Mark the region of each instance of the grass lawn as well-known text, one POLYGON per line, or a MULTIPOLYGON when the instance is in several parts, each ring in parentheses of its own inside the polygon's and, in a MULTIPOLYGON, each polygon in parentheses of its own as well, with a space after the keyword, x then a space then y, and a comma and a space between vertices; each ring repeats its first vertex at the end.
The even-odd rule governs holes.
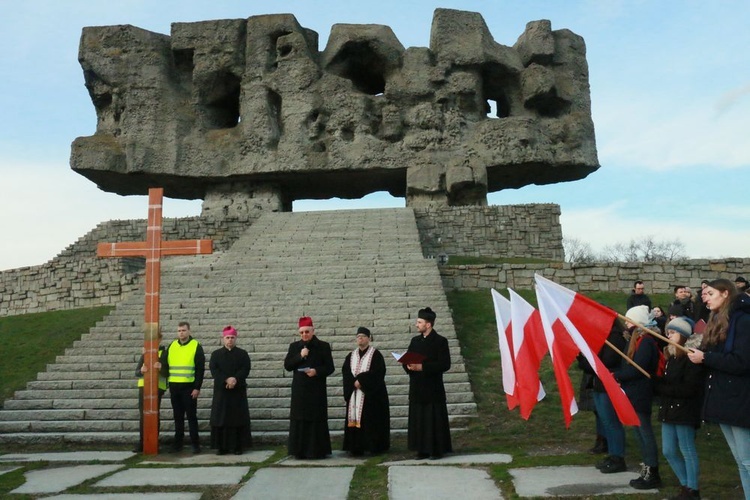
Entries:
POLYGON ((34 380, 38 372, 43 371, 46 365, 55 361, 55 357, 64 353, 65 348, 69 347, 95 324, 110 312, 112 307, 101 307, 20 315, 0 318, 0 391, 0 399, 4 400, 12 396, 15 391, 24 388, 27 382, 34 380))
MULTIPOLYGON (((501 489, 506 500, 516 498, 508 470, 515 467, 567 465, 592 465, 601 458, 587 453, 594 442, 594 418, 591 412, 582 411, 575 415, 570 429, 565 429, 558 393, 548 356, 543 363, 540 375, 548 396, 537 405, 528 421, 521 420, 517 410, 512 412, 507 409, 501 383, 500 361, 493 308, 489 291, 475 292, 450 292, 448 298, 478 407, 478 416, 470 422, 465 431, 453 433, 453 448, 458 453, 506 453, 513 456, 512 463, 485 467, 501 489)), ((4 399, 23 386, 68 346, 107 312, 107 308, 94 309, 0 318, 0 343, 3 363, 0 367, 0 389, 4 399)), ((737 469, 718 426, 704 425, 699 431, 698 446, 701 463, 701 493, 704 498, 723 499, 742 498, 737 469)), ((405 435, 393 433, 391 453, 371 458, 362 466, 356 468, 349 495, 351 499, 387 499, 387 468, 374 466, 380 462, 411 457, 412 453, 407 451, 405 435)), ((675 494, 677 482, 665 460, 660 456, 662 477, 665 485, 658 495, 638 494, 620 496, 632 500, 642 498, 664 498, 675 494)), ((624 313, 626 295, 619 293, 589 294, 593 299, 624 313)), ((37 466, 29 465, 18 471, 0 476, 0 497, 22 482, 22 472, 37 466)), ((203 500, 230 498, 236 487, 206 487, 202 496, 203 500)), ((629 431, 626 461, 632 469, 640 462, 638 448, 629 431)), ((654 304, 669 304, 671 295, 651 295, 654 304)), ((532 291, 516 291, 535 306, 536 302, 532 291)), ((576 387, 581 373, 573 366, 570 373, 576 387)), ((284 446, 277 446, 274 460, 285 454, 284 446)), ((77 493, 94 492, 85 486, 76 489, 77 493)), ((333 442, 334 449, 341 449, 340 437, 333 442)), ((657 440, 660 444, 660 426, 655 422, 657 440)), ((596 498, 619 498, 615 495, 596 498)))

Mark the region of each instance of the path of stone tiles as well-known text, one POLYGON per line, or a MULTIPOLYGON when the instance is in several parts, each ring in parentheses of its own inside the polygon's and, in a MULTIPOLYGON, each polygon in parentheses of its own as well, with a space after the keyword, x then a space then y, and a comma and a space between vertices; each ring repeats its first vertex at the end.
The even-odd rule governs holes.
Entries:
MULTIPOLYGON (((9 464, 33 462, 51 462, 50 466, 24 473, 27 482, 10 493, 37 495, 59 494, 55 496, 44 496, 44 500, 85 500, 89 499, 130 500, 141 498, 148 500, 199 500, 202 493, 190 490, 207 485, 240 485, 249 472, 249 464, 266 462, 275 452, 267 450, 256 450, 237 456, 219 456, 208 453, 197 455, 159 455, 126 467, 122 462, 135 454, 127 452, 79 452, 0 455, 0 463, 8 463, 9 467, 0 467, 0 474, 16 469, 9 464), (186 490, 176 493, 140 493, 62 494, 66 489, 99 477, 92 487, 183 486, 186 490), (96 465, 69 465, 77 462, 103 462, 96 465)), ((480 500, 502 500, 502 494, 482 465, 511 463, 511 456, 502 454, 478 454, 474 455, 452 455, 439 460, 410 460, 383 462, 379 466, 388 468, 388 491, 390 500, 421 498, 440 499, 470 498, 480 500)), ((298 460, 286 457, 256 471, 241 487, 233 498, 239 500, 254 499, 317 500, 346 500, 356 466, 364 463, 364 459, 349 458, 344 452, 336 451, 331 458, 320 460, 298 460)), ((521 497, 555 497, 642 493, 628 486, 628 481, 638 476, 635 472, 604 475, 591 466, 560 466, 510 469, 516 493, 521 497)))
POLYGON ((557 467, 539 467, 508 470, 512 476, 516 493, 521 497, 588 496, 596 495, 615 494, 656 493, 659 490, 636 490, 628 486, 630 480, 639 477, 636 472, 625 472, 609 474, 603 474, 593 467, 581 466, 561 466, 557 467))

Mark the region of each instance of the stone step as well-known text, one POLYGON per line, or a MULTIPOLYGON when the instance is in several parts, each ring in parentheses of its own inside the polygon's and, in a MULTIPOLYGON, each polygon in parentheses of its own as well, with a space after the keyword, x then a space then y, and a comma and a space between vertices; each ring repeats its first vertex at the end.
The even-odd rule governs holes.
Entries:
MULTIPOLYGON (((52 414, 49 419, 42 418, 50 412, 42 412, 25 421, 19 411, 16 419, 0 420, 0 433, 48 432, 116 432, 120 431, 137 432, 139 427, 137 410, 83 410, 79 418, 54 419, 52 414)), ((252 429, 262 431, 288 429, 289 409, 262 409, 258 410, 250 408, 250 414, 252 429)), ((406 429, 408 422, 408 406, 391 406, 391 428, 396 429, 406 429)), ((345 418, 345 408, 329 408, 329 428, 342 431, 345 418)), ((470 417, 476 413, 475 404, 448 404, 449 414, 454 417, 459 416, 470 417)), ((170 411, 161 410, 161 432, 169 432, 175 430, 170 411)), ((204 431, 210 431, 209 417, 210 409, 198 409, 199 428, 204 431)), ((72 414, 70 410, 59 410, 56 416, 65 417, 72 414)))
MULTIPOLYGON (((413 213, 409 208, 293 214, 266 214, 250 225, 230 249, 209 256, 168 258, 162 263, 161 323, 165 333, 165 344, 173 339, 177 321, 190 320, 194 336, 203 343, 207 356, 220 345, 220 330, 229 323, 241 332, 239 345, 249 351, 253 362, 248 391, 254 433, 283 439, 288 428, 291 375, 282 368, 289 342, 297 340, 296 317, 312 314, 319 337, 331 344, 337 372, 328 379, 330 426, 335 433, 343 429, 344 408, 339 368, 344 356, 354 348, 354 333, 359 325, 373 329, 375 344, 388 358, 388 383, 394 431, 404 430, 408 411, 408 377, 388 353, 403 351, 415 334, 415 312, 428 304, 438 312, 438 329, 450 342, 453 367, 445 376, 449 413, 452 425, 459 425, 476 415, 476 407, 435 261, 423 258, 413 213)), ((137 427, 135 366, 143 345, 143 290, 124 297, 117 307, 23 389, 5 403, 0 413, 0 442, 63 439, 81 442, 131 442, 137 427)), ((198 403, 202 429, 207 430, 213 382, 207 377, 198 403)), ((168 398, 162 402, 162 429, 168 433, 172 427, 168 398)))

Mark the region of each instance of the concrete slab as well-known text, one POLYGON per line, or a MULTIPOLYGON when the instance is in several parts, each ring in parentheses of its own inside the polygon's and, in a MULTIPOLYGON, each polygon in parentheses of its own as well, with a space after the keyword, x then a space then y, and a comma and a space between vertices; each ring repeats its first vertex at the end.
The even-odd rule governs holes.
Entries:
POLYGON ((447 465, 464 464, 468 465, 475 464, 500 464, 509 463, 513 460, 509 454, 494 454, 457 455, 450 455, 437 460, 423 459, 424 460, 409 459, 407 460, 384 462, 377 465, 382 466, 392 466, 415 465, 423 464, 432 465, 447 465))
POLYGON ((442 466, 429 467, 419 466, 398 466, 389 468, 388 479, 389 500, 407 500, 417 498, 428 498, 432 500, 454 500, 458 498, 464 498, 488 500, 499 500, 503 498, 501 493, 487 472, 483 470, 477 469, 442 466))
POLYGON ((659 493, 657 489, 647 490, 637 490, 629 486, 629 481, 638 477, 636 472, 625 472, 610 474, 603 474, 592 466, 560 466, 556 467, 541 467, 510 469, 516 492, 520 497, 546 497, 569 496, 579 497, 601 495, 655 493, 659 493))
POLYGON ((287 466, 329 467, 353 466, 352 467, 363 464, 369 457, 350 457, 345 451, 335 450, 330 457, 323 459, 297 459, 292 456, 288 456, 277 462, 278 465, 287 466))
POLYGON ((31 471, 25 473, 26 483, 15 489, 10 493, 25 494, 57 493, 63 491, 68 488, 79 484, 90 479, 121 469, 123 465, 80 465, 68 467, 52 467, 31 471))
POLYGON ((95 461, 102 462, 119 462, 132 457, 135 453, 124 451, 125 452, 109 451, 78 451, 74 452, 60 452, 38 453, 21 453, 0 455, 0 462, 36 462, 40 461, 59 462, 91 462, 95 461))
POLYGON ((202 493, 191 493, 181 492, 179 493, 124 493, 120 494, 116 493, 108 494, 79 495, 67 494, 45 497, 45 500, 138 500, 142 499, 149 500, 200 500, 202 493))
POLYGON ((98 487, 119 487, 136 485, 143 486, 151 485, 156 486, 179 486, 225 484, 238 484, 244 476, 249 471, 249 467, 240 466, 232 467, 223 467, 196 467, 174 468, 131 468, 108 477, 94 485, 98 487))
POLYGON ((351 467, 309 467, 305 468, 264 468, 257 471, 232 499, 241 500, 261 499, 266 500, 309 500, 313 498, 325 498, 329 500, 346 500, 348 495, 349 487, 355 468, 351 467))
POLYGON ((154 457, 150 457, 140 463, 145 465, 158 464, 200 465, 224 464, 253 463, 260 463, 265 461, 271 457, 275 452, 271 450, 257 450, 259 451, 246 452, 242 455, 219 455, 207 453, 203 453, 196 455, 185 456, 173 455, 158 455, 154 457))

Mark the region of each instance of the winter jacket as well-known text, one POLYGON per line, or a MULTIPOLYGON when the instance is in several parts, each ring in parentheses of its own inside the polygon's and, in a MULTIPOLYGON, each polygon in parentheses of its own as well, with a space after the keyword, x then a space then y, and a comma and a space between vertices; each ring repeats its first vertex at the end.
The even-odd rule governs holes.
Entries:
POLYGON ((704 421, 750 428, 750 296, 741 293, 732 308, 729 327, 725 341, 708 347, 704 351, 704 364, 708 372, 706 379, 703 412, 704 421))

